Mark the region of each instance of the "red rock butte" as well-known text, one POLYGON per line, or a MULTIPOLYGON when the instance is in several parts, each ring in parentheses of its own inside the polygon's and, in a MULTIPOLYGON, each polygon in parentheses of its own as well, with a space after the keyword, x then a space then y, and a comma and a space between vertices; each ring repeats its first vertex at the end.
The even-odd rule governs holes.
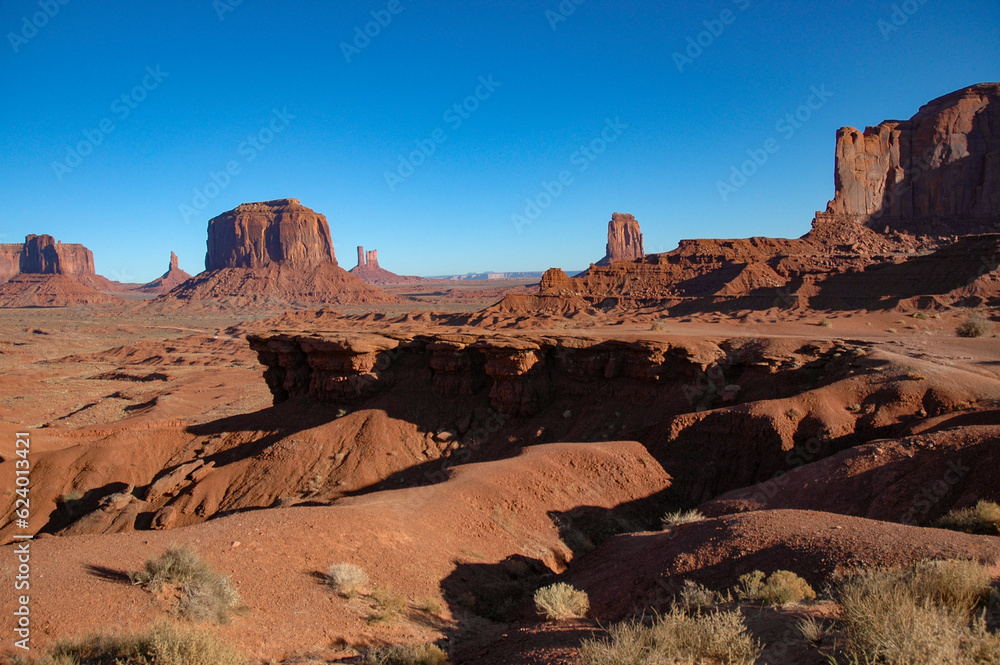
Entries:
POLYGON ((643 237, 637 220, 631 214, 614 212, 608 226, 608 238, 605 256, 595 265, 606 266, 614 262, 629 261, 640 259, 644 256, 643 237))
POLYGON ((206 257, 206 270, 215 270, 226 268, 259 268, 272 263, 300 267, 328 264, 337 266, 329 226, 325 216, 301 205, 298 199, 280 199, 271 201, 243 204, 210 220, 208 230, 208 249, 206 257))
POLYGON ((364 282, 340 267, 335 258, 329 226, 325 216, 301 205, 297 199, 281 199, 265 202, 245 203, 210 220, 208 228, 206 271, 180 284, 155 300, 150 306, 171 308, 196 302, 208 307, 235 308, 306 306, 317 304, 370 304, 399 303, 398 298, 364 282))

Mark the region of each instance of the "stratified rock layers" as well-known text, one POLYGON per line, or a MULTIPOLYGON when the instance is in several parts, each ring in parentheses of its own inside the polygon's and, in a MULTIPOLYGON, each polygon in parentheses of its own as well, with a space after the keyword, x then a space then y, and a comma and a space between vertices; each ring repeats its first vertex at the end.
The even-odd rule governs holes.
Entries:
POLYGON ((927 103, 908 121, 886 121, 863 132, 851 127, 842 128, 837 134, 835 180, 836 193, 826 212, 854 218, 878 230, 888 227, 916 234, 966 234, 998 231, 1000 219, 1000 83, 982 83, 949 94, 927 103))

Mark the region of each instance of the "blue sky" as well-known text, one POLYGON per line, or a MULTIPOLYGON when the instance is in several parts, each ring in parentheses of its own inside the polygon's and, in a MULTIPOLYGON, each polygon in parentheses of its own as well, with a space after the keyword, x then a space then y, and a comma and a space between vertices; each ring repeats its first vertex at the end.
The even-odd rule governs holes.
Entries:
POLYGON ((328 216, 339 261, 353 268, 356 244, 378 249, 382 266, 399 273, 425 275, 494 270, 580 269, 602 257, 611 212, 632 212, 642 225, 647 251, 669 251, 683 237, 801 236, 832 195, 834 138, 837 128, 908 118, 928 100, 974 83, 1000 80, 1000 3, 990 0, 813 3, 747 0, 692 2, 621 1, 455 2, 272 0, 201 0, 163 1, 5 0, 0 9, 0 198, 0 242, 19 242, 26 233, 46 233, 93 249, 99 273, 127 281, 148 281, 163 272, 172 249, 191 274, 203 270, 207 220, 243 202, 293 197, 328 216), (741 186, 720 193, 719 182, 768 144, 767 160, 741 186))

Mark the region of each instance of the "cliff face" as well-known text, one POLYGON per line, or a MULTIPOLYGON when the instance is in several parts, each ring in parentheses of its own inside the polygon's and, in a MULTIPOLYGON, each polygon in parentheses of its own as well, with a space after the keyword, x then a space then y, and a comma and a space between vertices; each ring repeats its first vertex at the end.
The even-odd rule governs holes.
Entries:
POLYGON ((606 266, 614 262, 633 261, 644 256, 643 238, 639 225, 633 215, 615 212, 608 226, 608 241, 606 247, 606 255, 595 265, 606 266))
POLYGON ((20 256, 23 249, 23 244, 0 244, 0 282, 1 284, 20 272, 20 256))
POLYGON ((292 267, 309 267, 326 264, 337 266, 329 226, 325 216, 301 205, 297 199, 281 199, 273 201, 243 204, 210 220, 208 231, 208 249, 206 257, 206 269, 210 271, 226 268, 259 268, 271 264, 279 264, 292 267))
POLYGON ((851 127, 842 128, 837 134, 834 199, 828 203, 827 213, 851 217, 876 229, 888 227, 920 234, 966 234, 998 231, 1000 222, 1000 83, 984 83, 965 88, 934 100, 924 106, 909 121, 886 121, 863 132, 851 127))
POLYGON ((19 256, 19 272, 29 274, 95 275, 93 253, 81 244, 65 244, 55 241, 51 235, 32 235, 27 236, 19 256))

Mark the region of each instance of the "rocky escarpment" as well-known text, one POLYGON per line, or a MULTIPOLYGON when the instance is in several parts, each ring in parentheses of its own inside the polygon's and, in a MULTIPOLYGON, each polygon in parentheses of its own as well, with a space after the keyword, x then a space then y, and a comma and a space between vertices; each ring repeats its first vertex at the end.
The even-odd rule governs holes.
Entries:
POLYGON ((962 89, 929 102, 908 121, 888 120, 862 132, 850 126, 837 132, 835 178, 836 194, 826 209, 829 213, 846 216, 880 230, 887 227, 919 234, 942 235, 996 232, 1000 229, 1000 83, 984 83, 962 89))
POLYGON ((737 339, 716 341, 659 337, 615 339, 529 333, 512 336, 458 334, 274 333, 247 337, 266 369, 264 377, 277 403, 304 401, 328 404, 332 414, 378 409, 428 432, 446 432, 475 459, 503 456, 522 446, 555 441, 635 440, 645 444, 674 480, 674 490, 687 501, 704 501, 722 492, 760 482, 797 464, 801 450, 813 461, 859 443, 900 434, 915 420, 968 407, 996 391, 997 380, 979 377, 958 385, 950 378, 926 370, 919 381, 904 378, 915 371, 897 357, 866 344, 831 341, 737 339), (880 381, 868 381, 876 367, 880 381))
POLYGON ((83 245, 56 241, 51 235, 31 235, 26 236, 24 244, 0 244, 0 279, 9 278, 18 273, 38 274, 91 275, 95 274, 93 253, 83 245))
POLYGON ((301 205, 298 199, 282 199, 264 202, 245 203, 210 220, 208 230, 208 249, 206 257, 206 270, 216 270, 226 268, 258 268, 272 263, 300 267, 328 264, 337 265, 328 224, 325 216, 301 205))
POLYGON ((606 247, 606 255, 595 265, 606 266, 615 262, 634 261, 644 256, 643 237, 638 223, 632 214, 620 213, 615 212, 608 226, 608 239, 606 247))
POLYGON ((710 311, 745 312, 774 309, 853 310, 882 310, 900 307, 974 307, 1000 303, 1000 234, 941 239, 920 238, 903 232, 878 233, 838 214, 818 213, 811 231, 800 239, 753 238, 720 240, 684 240, 671 252, 646 256, 642 262, 595 266, 574 279, 557 269, 549 270, 540 281, 540 299, 573 299, 604 310, 654 308, 678 315, 710 311))

